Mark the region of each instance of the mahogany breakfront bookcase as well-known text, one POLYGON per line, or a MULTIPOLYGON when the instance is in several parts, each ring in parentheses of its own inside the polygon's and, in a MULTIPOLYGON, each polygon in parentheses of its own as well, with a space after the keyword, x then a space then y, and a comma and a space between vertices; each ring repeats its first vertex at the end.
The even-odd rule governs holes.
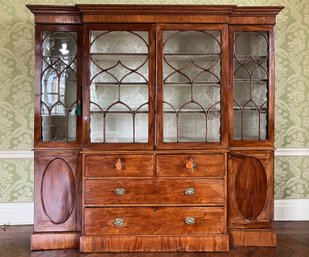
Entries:
POLYGON ((80 4, 73 6, 57 6, 27 5, 35 17, 35 218, 31 246, 33 250, 68 248, 80 248, 81 252, 162 251, 229 251, 229 245, 244 246, 276 246, 276 235, 273 229, 274 187, 274 35, 275 17, 283 7, 254 7, 186 5, 95 5, 80 4))

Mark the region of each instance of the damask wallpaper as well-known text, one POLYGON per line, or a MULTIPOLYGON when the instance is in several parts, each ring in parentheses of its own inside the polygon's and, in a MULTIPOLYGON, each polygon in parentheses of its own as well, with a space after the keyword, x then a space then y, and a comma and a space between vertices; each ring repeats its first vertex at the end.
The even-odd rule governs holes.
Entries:
MULTIPOLYGON (((83 1, 65 0, 18 0, 14 1, 0 0, 0 99, 0 150, 28 150, 32 149, 33 133, 33 82, 34 60, 34 33, 33 16, 24 4, 56 4, 93 3, 133 3, 156 4, 224 4, 251 5, 282 5, 286 8, 277 16, 276 39, 276 128, 275 133, 276 147, 300 147, 309 148, 309 24, 309 1, 305 0, 282 1, 272 0, 182 0, 175 1, 171 0, 115 0, 95 1, 87 0, 83 1)), ((33 193, 33 160, 0 160, 0 202, 31 202, 33 193)), ((276 198, 309 198, 309 158, 301 157, 295 158, 281 157, 276 159, 276 198)))

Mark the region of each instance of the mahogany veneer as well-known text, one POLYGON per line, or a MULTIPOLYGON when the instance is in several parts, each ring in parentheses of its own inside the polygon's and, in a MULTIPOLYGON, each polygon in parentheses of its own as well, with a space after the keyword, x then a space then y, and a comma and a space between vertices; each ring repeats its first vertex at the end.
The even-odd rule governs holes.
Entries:
MULTIPOLYGON (((250 246, 276 246, 276 234, 273 227, 274 170, 274 27, 277 15, 283 7, 240 7, 233 5, 105 5, 78 4, 73 6, 28 5, 35 17, 35 137, 34 141, 35 161, 35 221, 31 244, 31 250, 79 248, 81 252, 174 251, 196 252, 211 251, 229 251, 229 245, 250 246), (139 53, 137 48, 132 52, 108 52, 95 48, 102 45, 104 32, 134 35, 145 45, 147 53, 139 53), (134 109, 120 97, 123 84, 128 87, 145 86, 147 97, 142 109, 134 109), (106 86, 118 86, 118 99, 106 109, 94 102, 93 95, 106 86), (115 119, 115 126, 107 127, 106 120, 109 113, 132 115, 132 139, 122 141, 131 126, 124 127, 117 139, 117 125, 127 122, 121 115, 115 119), (175 107, 167 101, 165 88, 190 88, 177 99, 188 101, 175 107), (171 31, 192 35, 172 50, 165 50, 171 31), (148 70, 144 73, 123 61, 125 57, 129 58, 147 57, 143 68, 148 70), (212 42, 204 52, 190 52, 191 48, 178 52, 177 47, 201 44, 204 40, 212 42), (166 127, 171 113, 175 115, 175 123, 170 129, 176 131, 174 136, 166 127), (99 65, 105 58, 115 61, 115 65, 105 69, 99 65), (145 123, 136 129, 137 118, 141 113, 148 116, 145 123), (117 66, 129 73, 119 79, 113 70, 117 66), (186 62, 198 71, 197 75, 186 72, 183 66, 186 62), (143 83, 125 80, 132 74, 143 78, 143 83), (103 74, 111 76, 115 82, 95 80, 103 74), (237 45, 240 33, 246 36, 243 45, 237 45), (175 65, 169 63, 166 58, 175 58, 181 60, 175 65), (261 51, 259 55, 249 52, 257 46, 261 51), (203 41, 200 37, 194 42, 196 34, 206 36, 203 41), (125 106, 126 110, 112 108, 117 105, 125 106), (205 87, 205 91, 194 91, 199 86, 205 87), (198 95, 202 97, 202 104, 195 99, 198 95), (169 80, 175 73, 178 77, 173 81, 169 80), (199 114, 202 120, 193 120, 199 114), (187 118, 180 120, 184 112, 187 118), (238 53, 240 48, 248 51, 238 53), (190 109, 188 103, 195 106, 190 109)), ((139 101, 137 91, 132 90, 131 99, 139 101)), ((120 41, 124 46, 129 37, 120 41)))

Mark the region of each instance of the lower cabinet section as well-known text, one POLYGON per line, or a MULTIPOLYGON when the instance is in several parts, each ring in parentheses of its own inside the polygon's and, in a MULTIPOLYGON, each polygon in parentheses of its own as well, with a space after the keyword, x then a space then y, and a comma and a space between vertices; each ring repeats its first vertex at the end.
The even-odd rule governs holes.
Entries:
POLYGON ((274 194, 274 176, 273 172, 274 164, 274 155, 273 151, 232 151, 229 156, 228 167, 228 232, 230 236, 230 241, 231 245, 254 246, 276 246, 276 235, 273 230, 274 194))
POLYGON ((66 150, 60 151, 54 150, 35 150, 35 207, 34 232, 31 241, 31 246, 32 250, 72 248, 78 246, 78 238, 81 233, 81 182, 80 155, 79 150, 66 150))
POLYGON ((169 251, 229 251, 229 242, 226 225, 226 153, 195 154, 191 155, 182 152, 178 154, 135 154, 84 154, 83 205, 83 231, 80 243, 80 251, 84 252, 169 251), (138 159, 147 160, 147 164, 139 165, 138 159), (103 165, 99 165, 101 160, 103 165))
POLYGON ((273 208, 274 182, 273 171, 274 159, 272 151, 238 151, 236 152, 231 152, 229 157, 228 174, 228 211, 229 209, 228 224, 229 228, 239 228, 252 229, 252 228, 263 229, 272 228, 273 224, 273 208))
POLYGON ((273 230, 273 162, 274 158, 273 151, 233 151, 229 153, 217 153, 192 155, 188 154, 154 154, 122 153, 121 155, 95 152, 95 154, 83 153, 83 165, 80 164, 80 154, 78 150, 49 151, 41 150, 35 152, 35 216, 34 233, 31 240, 31 250, 79 248, 81 252, 122 252, 181 251, 185 252, 228 251, 230 246, 276 246, 276 234, 273 230), (138 158, 148 161, 139 166, 138 158), (83 167, 84 174, 82 180, 81 171, 79 167, 83 167))

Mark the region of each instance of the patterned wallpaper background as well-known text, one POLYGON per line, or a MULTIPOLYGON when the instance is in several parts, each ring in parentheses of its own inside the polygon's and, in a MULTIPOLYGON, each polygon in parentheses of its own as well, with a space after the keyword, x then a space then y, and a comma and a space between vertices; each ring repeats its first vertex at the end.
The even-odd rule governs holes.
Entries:
MULTIPOLYGON (((309 24, 309 0, 233 0, 149 0, 116 0, 94 1, 89 0, 83 1, 61 0, 18 0, 12 1, 0 0, 0 113, 0 150, 30 150, 33 146, 33 84, 34 62, 34 33, 33 16, 24 4, 57 4, 94 3, 133 3, 156 4, 224 4, 251 5, 282 5, 286 8, 277 16, 276 39, 276 127, 275 135, 276 147, 300 147, 309 148, 309 24)), ((0 202, 33 202, 33 160, 17 160, 1 159, 0 164, 0 202)), ((309 157, 276 157, 276 163, 275 198, 309 198, 309 157)))

